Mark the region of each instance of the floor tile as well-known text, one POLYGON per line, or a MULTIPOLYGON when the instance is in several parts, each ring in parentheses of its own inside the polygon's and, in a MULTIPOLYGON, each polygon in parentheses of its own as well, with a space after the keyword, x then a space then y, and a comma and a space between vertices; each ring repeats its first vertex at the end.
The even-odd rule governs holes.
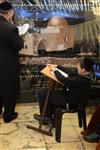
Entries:
MULTIPOLYGON (((27 125, 31 125, 33 127, 39 128, 39 123, 33 118, 33 114, 35 113, 39 113, 39 110, 38 103, 33 103, 35 104, 18 104, 16 108, 16 110, 18 113, 19 114, 17 119, 13 120, 12 122, 7 124, 3 122, 3 120, 0 116, 0 150, 95 150, 96 144, 97 143, 89 143, 85 142, 81 134, 80 133, 82 130, 82 128, 79 128, 78 123, 77 113, 67 113, 63 115, 62 126, 61 143, 56 142, 55 139, 55 129, 52 130, 53 135, 51 136, 44 135, 34 130, 30 129, 27 128, 27 125)), ((90 119, 95 109, 96 108, 91 107, 87 109, 87 121, 88 123, 90 119)), ((51 126, 42 126, 42 129, 49 131, 50 127, 51 126)))
POLYGON ((67 143, 54 144, 50 144, 47 146, 49 150, 85 150, 84 146, 79 142, 69 142, 71 143, 67 142, 69 143, 65 142, 67 143))

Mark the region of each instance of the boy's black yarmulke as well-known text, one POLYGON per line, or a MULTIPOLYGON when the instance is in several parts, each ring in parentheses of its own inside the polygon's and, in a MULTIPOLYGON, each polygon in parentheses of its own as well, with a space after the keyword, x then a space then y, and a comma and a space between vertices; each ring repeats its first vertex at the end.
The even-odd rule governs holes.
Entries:
POLYGON ((84 57, 84 64, 86 68, 86 69, 91 70, 93 70, 94 61, 90 58, 86 57, 85 59, 84 57))

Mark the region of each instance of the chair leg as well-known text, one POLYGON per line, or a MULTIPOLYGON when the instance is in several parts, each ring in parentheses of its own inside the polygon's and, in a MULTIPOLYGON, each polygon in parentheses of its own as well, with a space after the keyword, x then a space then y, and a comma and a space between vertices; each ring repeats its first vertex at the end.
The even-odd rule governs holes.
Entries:
POLYGON ((56 111, 55 122, 55 140, 60 143, 61 139, 61 131, 62 119, 63 111, 62 113, 61 109, 57 109, 56 111))
POLYGON ((84 110, 82 114, 83 127, 84 131, 85 131, 87 127, 86 116, 86 111, 84 110))
POLYGON ((81 110, 78 111, 78 119, 79 127, 82 127, 83 126, 84 131, 85 131, 87 127, 86 118, 86 110, 84 109, 83 111, 81 110))
POLYGON ((82 127, 82 113, 79 109, 78 114, 78 121, 79 127, 82 127))

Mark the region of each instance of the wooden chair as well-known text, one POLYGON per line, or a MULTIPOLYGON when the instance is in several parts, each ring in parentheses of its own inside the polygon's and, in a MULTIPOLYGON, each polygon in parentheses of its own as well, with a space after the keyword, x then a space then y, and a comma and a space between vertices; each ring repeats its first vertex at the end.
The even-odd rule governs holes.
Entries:
POLYGON ((70 110, 59 108, 56 109, 55 120, 55 140, 60 143, 61 141, 61 131, 62 121, 62 117, 64 113, 72 113, 77 112, 78 116, 78 121, 79 127, 83 127, 84 131, 85 130, 87 126, 86 117, 86 101, 81 101, 81 102, 76 109, 72 110, 70 110))

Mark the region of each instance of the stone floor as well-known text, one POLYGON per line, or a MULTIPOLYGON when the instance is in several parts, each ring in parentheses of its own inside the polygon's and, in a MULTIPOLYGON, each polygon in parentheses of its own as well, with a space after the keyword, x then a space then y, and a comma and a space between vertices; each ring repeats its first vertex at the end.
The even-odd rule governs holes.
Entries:
MULTIPOLYGON (((16 110, 19 114, 18 118, 12 122, 7 124, 4 123, 1 117, 0 120, 0 150, 95 150, 96 144, 97 143, 89 143, 85 142, 80 133, 80 131, 83 129, 78 127, 77 114, 75 113, 71 113, 69 114, 67 113, 63 115, 62 130, 62 136, 61 143, 57 143, 55 140, 55 133, 53 128, 53 136, 47 136, 42 134, 38 132, 27 128, 27 127, 25 126, 30 125, 38 127, 38 123, 37 121, 33 119, 33 114, 39 112, 37 103, 32 103, 34 104, 18 104, 16 108, 16 110)), ((89 107, 87 110, 87 120, 88 122, 90 118, 93 113, 94 109, 94 107, 89 107)), ((47 131, 49 128, 49 126, 43 126, 43 129, 44 127, 47 131)))

